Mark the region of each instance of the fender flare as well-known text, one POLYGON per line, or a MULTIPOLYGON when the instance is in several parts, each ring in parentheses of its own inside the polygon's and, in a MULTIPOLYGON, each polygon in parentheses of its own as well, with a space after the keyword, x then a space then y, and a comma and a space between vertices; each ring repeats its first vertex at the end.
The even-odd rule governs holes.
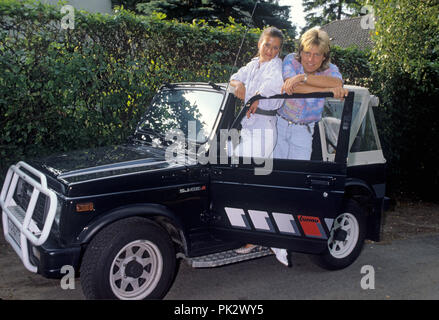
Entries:
MULTIPOLYGON (((182 237, 183 246, 185 251, 187 250, 187 244, 186 242, 187 238, 185 229, 181 221, 173 212, 163 205, 151 203, 143 203, 139 204, 134 204, 116 208, 111 210, 106 213, 100 215, 97 219, 93 221, 85 227, 83 229, 76 238, 77 243, 80 245, 87 245, 97 233, 107 226, 114 222, 122 219, 136 216, 137 217, 151 218, 154 217, 164 217, 170 220, 171 224, 179 231, 179 236, 182 237)), ((156 222, 152 219, 150 219, 152 223, 156 222)))
POLYGON ((351 179, 346 179, 345 186, 345 191, 348 189, 356 187, 364 190, 369 194, 372 199, 376 199, 376 194, 373 188, 367 184, 367 183, 362 180, 357 179, 353 178, 349 178, 351 179))
MULTIPOLYGON (((365 193, 360 195, 359 200, 363 199, 363 203, 370 205, 370 211, 367 216, 367 229, 366 238, 375 241, 379 242, 381 238, 382 228, 382 211, 384 200, 384 196, 377 194, 377 190, 372 186, 369 185, 365 182, 359 179, 347 179, 345 185, 345 192, 349 189, 358 188, 365 193), (361 197, 362 195, 367 197, 361 197)), ((345 193, 349 196, 349 192, 345 193)))

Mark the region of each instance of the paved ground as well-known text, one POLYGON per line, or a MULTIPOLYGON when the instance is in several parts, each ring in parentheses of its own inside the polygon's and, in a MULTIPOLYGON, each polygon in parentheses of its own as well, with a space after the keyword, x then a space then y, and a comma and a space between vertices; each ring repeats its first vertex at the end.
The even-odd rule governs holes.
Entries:
POLYGON ((316 266, 303 254, 293 254, 294 268, 288 269, 282 265, 272 256, 216 269, 192 269, 183 265, 174 285, 166 298, 171 299, 322 299, 439 299, 439 234, 423 237, 395 241, 390 245, 367 244, 359 259, 347 269, 333 272, 323 270, 316 266), (366 276, 371 276, 370 271, 362 274, 361 270, 364 265, 369 265, 373 267, 375 275, 375 289, 364 290, 361 286, 361 279, 366 276))
MULTIPOLYGON (((166 298, 190 300, 195 299, 270 299, 380 299, 439 299, 439 234, 435 234, 415 236, 409 239, 386 241, 382 243, 367 243, 359 259, 351 266, 344 270, 331 272, 320 269, 311 262, 305 254, 293 254, 294 267, 290 269, 283 266, 270 256, 247 262, 211 269, 192 269, 186 263, 182 263, 175 282, 166 298), (361 286, 362 277, 373 275, 369 272, 361 274, 361 268, 367 264, 373 267, 375 278, 375 289, 364 290, 361 286)), ((59 280, 48 280, 27 271, 13 251, 1 236, 0 245, 0 299, 84 299, 79 281, 76 281, 75 290, 62 290, 59 280)))
MULTIPOLYGON (((316 266, 303 254, 293 254, 294 267, 290 269, 283 266, 272 256, 212 269, 192 269, 183 261, 174 284, 165 299, 203 300, 218 299, 244 300, 260 299, 277 300, 300 299, 374 299, 378 300, 395 299, 439 299, 439 204, 405 202, 397 204, 396 209, 387 213, 383 230, 383 241, 377 243, 367 242, 361 255, 356 262, 345 270, 330 272, 316 266), (365 273, 361 273, 363 266, 372 266, 375 278, 374 289, 363 289, 361 285, 363 277, 371 276, 370 269, 365 273)), ((10 300, 26 299, 63 300, 84 299, 79 281, 76 281, 74 290, 62 290, 59 280, 49 280, 27 271, 13 250, 5 241, 1 233, 0 238, 0 298, 10 300)))

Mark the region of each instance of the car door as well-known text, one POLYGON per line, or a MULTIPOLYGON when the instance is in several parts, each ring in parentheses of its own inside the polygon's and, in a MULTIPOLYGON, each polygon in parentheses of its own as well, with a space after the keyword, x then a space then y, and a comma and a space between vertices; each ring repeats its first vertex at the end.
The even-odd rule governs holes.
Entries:
MULTIPOLYGON (((346 175, 347 154, 354 93, 350 92, 341 110, 336 110, 339 116, 339 129, 333 162, 313 157, 310 161, 298 160, 272 159, 272 164, 267 158, 265 163, 261 159, 239 158, 239 164, 232 164, 232 158, 228 157, 228 161, 211 165, 211 179, 210 196, 212 216, 211 225, 212 232, 229 240, 239 240, 245 243, 255 243, 294 249, 299 251, 314 252, 321 251, 326 242, 329 233, 333 220, 341 212, 346 175)), ((315 142, 326 136, 316 124, 315 142)), ((294 98, 311 98, 323 96, 314 94, 302 95, 294 94, 294 98)), ((318 149, 322 145, 314 142, 313 148, 318 149)), ((325 103, 325 110, 330 107, 325 103)), ((327 97, 331 94, 323 94, 327 97)))

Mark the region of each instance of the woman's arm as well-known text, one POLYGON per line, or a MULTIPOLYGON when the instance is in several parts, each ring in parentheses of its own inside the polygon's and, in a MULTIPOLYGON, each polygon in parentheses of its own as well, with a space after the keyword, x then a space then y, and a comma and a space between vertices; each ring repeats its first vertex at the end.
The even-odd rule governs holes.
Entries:
POLYGON ((245 100, 246 89, 244 83, 238 80, 231 80, 230 83, 231 86, 235 88, 234 95, 238 98, 242 100, 245 100))

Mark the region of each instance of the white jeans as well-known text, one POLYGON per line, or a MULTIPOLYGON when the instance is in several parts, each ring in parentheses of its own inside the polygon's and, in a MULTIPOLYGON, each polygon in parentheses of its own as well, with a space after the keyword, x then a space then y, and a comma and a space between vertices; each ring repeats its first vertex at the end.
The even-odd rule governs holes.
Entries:
POLYGON ((277 127, 277 143, 274 150, 274 158, 285 159, 308 160, 311 158, 312 148, 312 139, 314 131, 314 122, 307 125, 298 125, 290 124, 284 119, 278 116, 277 127))
MULTIPOLYGON (((311 158, 312 148, 312 139, 314 131, 314 123, 310 123, 309 125, 298 125, 290 124, 284 119, 278 116, 277 127, 277 143, 273 153, 275 158, 284 159, 308 160, 311 158)), ((287 257, 286 249, 272 248, 275 253, 278 260, 281 261, 283 257, 287 257)))
POLYGON ((251 157, 257 157, 266 158, 273 157, 273 151, 277 138, 276 122, 277 120, 275 116, 267 116, 256 114, 252 114, 250 119, 245 118, 242 123, 243 126, 241 132, 241 143, 234 149, 234 154, 238 156, 251 157))

